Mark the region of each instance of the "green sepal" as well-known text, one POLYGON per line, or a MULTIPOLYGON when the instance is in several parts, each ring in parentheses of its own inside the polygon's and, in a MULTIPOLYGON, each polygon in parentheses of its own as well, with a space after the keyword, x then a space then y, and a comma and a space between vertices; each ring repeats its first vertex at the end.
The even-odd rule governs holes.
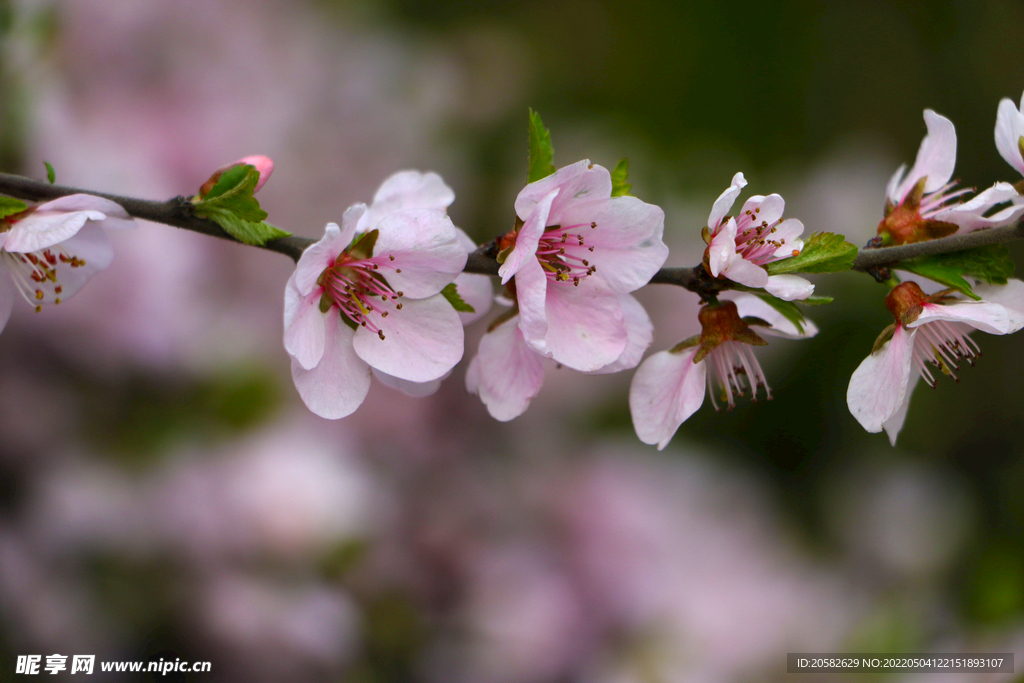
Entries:
POLYGON ((23 212, 28 208, 26 203, 15 198, 5 197, 0 197, 0 219, 23 212))
POLYGON ((755 292, 758 297, 777 311, 796 326, 799 333, 803 334, 804 330, 803 324, 806 318, 794 302, 786 301, 765 292, 755 292))
POLYGON ((529 159, 528 182, 532 183, 554 173, 556 169, 554 165, 554 152, 549 131, 544 125, 538 113, 529 108, 529 159))
POLYGON ((45 161, 43 162, 47 172, 47 180, 51 185, 55 183, 55 171, 52 165, 48 162, 45 161))
POLYGON ((822 305, 831 303, 834 301, 834 297, 820 296, 811 296, 805 299, 795 301, 794 303, 805 305, 822 305))
POLYGON ((498 253, 496 257, 496 261, 500 264, 504 264, 508 257, 514 249, 516 245, 512 245, 503 249, 498 253))
POLYGON ((1014 264, 1007 247, 1002 244, 992 244, 952 253, 920 257, 895 264, 893 268, 917 274, 959 291, 976 301, 980 299, 963 276, 968 276, 990 284, 1004 285, 1014 273, 1014 264))
POLYGON ((612 188, 611 197, 623 196, 628 196, 632 186, 627 181, 629 166, 627 158, 622 158, 615 167, 611 174, 612 188))
POLYGON ((454 282, 449 284, 442 289, 441 293, 457 312, 475 313, 475 309, 469 304, 464 301, 458 293, 456 284, 454 282))
POLYGON ((1021 136, 1018 140, 1018 145, 1019 149, 1021 152, 1022 156, 1024 156, 1024 136, 1021 136))
POLYGON ((849 270, 858 252, 857 246, 845 241, 842 235, 831 233, 815 233, 805 243, 799 255, 766 264, 769 275, 792 273, 828 273, 849 270))
POLYGON ((259 179, 259 172, 252 165, 239 165, 225 171, 211 190, 201 199, 194 202, 194 213, 198 216, 210 219, 217 223, 231 236, 243 243, 261 247, 269 241, 286 237, 291 234, 263 221, 268 216, 252 194, 259 179))
POLYGON ((697 334, 681 341, 671 348, 669 349, 669 353, 677 354, 681 353, 687 349, 697 346, 701 343, 701 335, 697 334))
POLYGON ((370 258, 373 254, 373 250, 379 234, 379 230, 375 229, 366 233, 355 236, 346 252, 349 256, 355 260, 362 260, 370 258))

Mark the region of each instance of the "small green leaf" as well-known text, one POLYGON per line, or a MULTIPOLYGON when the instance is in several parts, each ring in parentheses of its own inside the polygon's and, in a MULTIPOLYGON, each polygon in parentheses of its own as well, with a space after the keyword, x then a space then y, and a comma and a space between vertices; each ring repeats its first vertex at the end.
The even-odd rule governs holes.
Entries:
POLYGON ((50 184, 55 184, 55 171, 52 165, 48 162, 44 161, 44 163, 47 173, 47 178, 50 184))
POLYGON ((994 244, 952 253, 920 257, 895 264, 894 268, 915 273, 957 290, 974 299, 981 299, 973 291, 970 284, 964 279, 964 275, 991 284, 1006 284, 1008 278, 1014 274, 1014 264, 1007 247, 1002 244, 994 244))
POLYGON ((454 282, 445 286, 441 293, 453 307, 456 311, 461 312, 474 313, 475 309, 463 300, 459 294, 454 282))
POLYGON ((529 163, 528 182, 534 182, 555 173, 554 158, 554 152, 549 131, 544 125, 538 113, 530 109, 529 114, 529 163))
POLYGON ((805 305, 822 305, 831 303, 834 301, 834 297, 820 296, 811 296, 806 299, 796 301, 795 303, 805 305))
POLYGON ((27 205, 22 201, 14 198, 6 197, 0 197, 0 219, 23 212, 27 209, 27 205))
POLYGON ((629 168, 628 159, 624 158, 618 162, 611 174, 612 186, 611 197, 623 196, 627 196, 631 189, 631 184, 627 182, 628 172, 629 168))
POLYGON ((815 233, 805 243, 799 255, 766 264, 769 275, 789 273, 825 273, 846 271, 851 268, 858 251, 856 246, 845 241, 842 235, 830 233, 815 233))
POLYGON ((198 216, 207 218, 216 222, 228 233, 243 243, 258 246, 262 246, 268 241, 291 235, 263 221, 268 216, 252 194, 259 178, 259 173, 252 165, 239 165, 225 171, 204 198, 194 203, 194 213, 198 216))
POLYGON ((792 302, 780 299, 770 294, 758 292, 756 295, 765 302, 771 306, 796 326, 798 331, 802 334, 804 330, 803 325, 805 318, 803 314, 797 306, 792 302))

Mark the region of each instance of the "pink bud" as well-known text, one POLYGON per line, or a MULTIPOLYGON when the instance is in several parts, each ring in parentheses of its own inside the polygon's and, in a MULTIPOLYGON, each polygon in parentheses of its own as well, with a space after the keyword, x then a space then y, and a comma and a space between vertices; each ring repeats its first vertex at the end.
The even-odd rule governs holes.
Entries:
POLYGON ((269 157, 261 155, 254 155, 248 156, 223 166, 216 170, 206 182, 201 187, 199 191, 199 196, 204 197, 213 188, 224 172, 234 167, 241 165, 251 165, 255 167, 259 173, 259 179, 253 191, 258 192, 271 176, 274 168, 274 162, 269 157))

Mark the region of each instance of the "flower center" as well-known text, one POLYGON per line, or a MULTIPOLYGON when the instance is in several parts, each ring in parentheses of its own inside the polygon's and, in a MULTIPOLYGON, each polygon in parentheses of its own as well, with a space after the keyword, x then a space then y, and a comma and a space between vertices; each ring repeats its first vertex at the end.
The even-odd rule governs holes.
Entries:
POLYGON ((86 261, 68 252, 59 244, 41 251, 22 253, 0 250, 0 263, 11 273, 12 279, 23 298, 35 307, 36 312, 40 312, 44 303, 51 299, 54 304, 60 304, 63 290, 58 271, 58 267, 78 268, 86 265, 86 261))
POLYGON ((920 326, 914 339, 913 363, 928 385, 934 389, 936 382, 927 364, 932 365, 959 382, 954 370, 959 370, 959 361, 965 361, 974 366, 974 359, 980 356, 980 349, 972 339, 955 324, 944 321, 931 321, 920 326))
POLYGON ((536 255, 549 280, 556 282, 570 282, 577 287, 580 281, 595 273, 597 269, 590 261, 595 248, 592 244, 587 246, 585 237, 586 229, 597 229, 597 222, 566 226, 555 225, 547 227, 539 242, 536 255))
MULTIPOLYGON (((758 221, 759 206, 753 210, 747 210, 737 218, 737 231, 736 244, 738 253, 746 260, 759 265, 763 265, 775 259, 775 253, 787 243, 785 237, 772 238, 778 231, 778 226, 782 222, 781 218, 770 225, 767 221, 758 221)), ((798 255, 800 250, 794 250, 792 256, 798 255)))
POLYGON ((318 283, 324 290, 321 300, 321 310, 325 312, 332 306, 337 306, 346 322, 352 327, 362 326, 377 334, 381 340, 385 339, 383 321, 392 310, 402 310, 403 304, 398 300, 405 295, 402 291, 395 291, 384 278, 375 272, 380 267, 370 259, 352 257, 348 249, 339 255, 334 264, 325 269, 318 279, 318 283))

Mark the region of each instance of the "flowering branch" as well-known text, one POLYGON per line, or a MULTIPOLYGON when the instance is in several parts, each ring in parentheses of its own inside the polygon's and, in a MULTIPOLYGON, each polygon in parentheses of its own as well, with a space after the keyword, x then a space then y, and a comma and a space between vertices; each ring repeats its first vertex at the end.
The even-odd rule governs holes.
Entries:
MULTIPOLYGON (((46 201, 75 194, 89 194, 107 199, 120 205, 133 217, 165 224, 210 236, 238 242, 214 221, 194 215, 191 201, 181 195, 166 201, 153 201, 58 185, 13 174, 0 173, 0 194, 32 201, 46 201)), ((889 247, 861 249, 851 269, 863 272, 922 256, 950 253, 986 245, 1024 239, 1024 220, 1012 225, 970 232, 937 239, 889 247)), ((650 279, 650 284, 671 284, 693 291, 722 290, 730 288, 729 281, 702 277, 701 268, 679 267, 663 267, 650 279)), ((464 270, 468 273, 498 275, 499 264, 495 258, 498 249, 494 241, 481 246, 470 254, 464 270)), ((295 236, 269 241, 260 248, 287 255, 295 261, 316 240, 295 236)))

